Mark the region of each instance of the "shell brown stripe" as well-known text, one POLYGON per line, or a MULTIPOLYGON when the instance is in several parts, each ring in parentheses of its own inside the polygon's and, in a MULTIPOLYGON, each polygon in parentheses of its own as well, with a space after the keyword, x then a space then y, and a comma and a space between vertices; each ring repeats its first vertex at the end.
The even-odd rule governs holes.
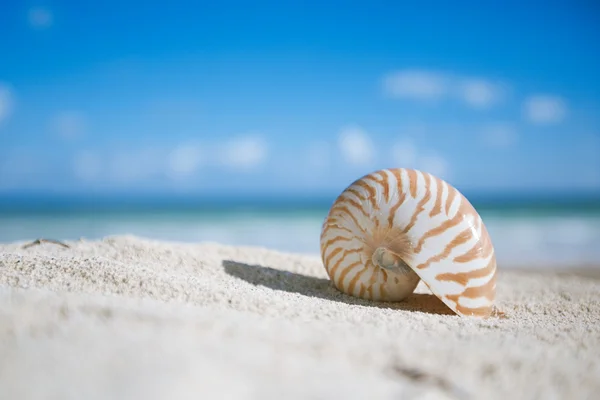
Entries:
POLYGON ((363 297, 367 299, 372 300, 373 298, 373 291, 374 283, 370 283, 368 287, 366 289, 366 293, 363 294, 363 297))
POLYGON ((377 204, 376 197, 376 192, 375 188, 368 184, 363 180, 359 180, 356 184, 360 187, 364 189, 368 192, 368 199, 370 203, 374 210, 379 210, 379 205, 377 204))
POLYGON ((417 192, 417 176, 418 176, 416 171, 411 169, 406 170, 406 171, 408 175, 410 193, 413 198, 416 198, 417 192))
POLYGON ((389 203, 390 197, 390 189, 388 177, 386 175, 384 171, 379 171, 378 174, 380 175, 381 179, 381 183, 383 187, 385 201, 389 203))
POLYGON ((394 176, 396 179, 397 183, 396 188, 398 192, 404 193, 404 191, 402 187, 403 180, 402 175, 400 171, 396 169, 395 169, 391 171, 394 176))
POLYGON ((328 222, 325 227, 323 234, 325 234, 329 232, 329 230, 334 229, 336 229, 347 232, 347 233, 354 234, 354 232, 348 228, 340 225, 335 222, 328 222))
MULTIPOLYGON (((371 220, 371 216, 369 216, 364 207, 359 204, 358 202, 350 198, 346 198, 341 201, 343 202, 347 202, 351 204, 361 212, 365 218, 371 220)), ((366 200, 356 189, 351 187, 347 191, 357 196, 361 200, 366 200)), ((379 226, 379 220, 380 219, 376 218, 372 220, 377 228, 379 226)), ((372 202, 374 202, 375 196, 370 195, 368 199, 372 202)), ((361 226, 360 230, 364 233, 365 231, 361 226)))
POLYGON ((454 273, 441 273, 436 275, 435 279, 442 281, 450 281, 455 282, 465 287, 471 279, 482 278, 487 276, 494 270, 496 266, 495 257, 491 257, 488 263, 485 267, 479 269, 466 272, 454 273))
POLYGON ((362 297, 369 299, 373 299, 373 287, 377 281, 377 277, 375 273, 376 269, 372 268, 371 270, 370 268, 371 275, 368 282, 368 286, 365 291, 369 294, 366 297, 364 292, 362 293, 362 297))
POLYGON ((379 284, 380 294, 380 298, 385 301, 388 297, 387 290, 386 292, 385 285, 382 283, 379 284))
POLYGON ((486 317, 490 316, 492 311, 492 307, 490 306, 485 306, 474 308, 463 306, 457 303, 455 307, 461 314, 465 315, 482 317, 486 317))
POLYGON ((393 225, 394 218, 397 211, 402 204, 405 198, 405 194, 401 194, 401 196, 390 209, 389 211, 388 220, 388 229, 391 229, 393 225))
MULTIPOLYGON (((356 232, 349 228, 341 227, 336 224, 341 223, 345 223, 345 221, 341 220, 340 221, 341 215, 337 215, 331 216, 330 215, 328 224, 335 224, 331 226, 327 225, 324 230, 322 234, 323 236, 327 234, 332 229, 339 229, 347 232, 355 236, 356 232)), ((360 229, 360 227, 359 226, 359 230, 364 233, 364 230, 360 229)))
POLYGON ((348 293, 353 293, 355 289, 356 284, 363 274, 368 271, 370 267, 374 269, 374 266, 371 261, 372 260, 368 260, 363 269, 358 272, 352 279, 349 284, 348 289, 348 293))
MULTIPOLYGON (((411 219, 408 225, 404 228, 403 232, 406 233, 410 231, 410 230, 415 224, 418 217, 425 208, 425 204, 428 202, 431 197, 431 192, 427 189, 424 196, 419 202, 415 210, 412 215, 411 219)), ((423 174, 426 183, 425 184, 427 187, 429 184, 429 174, 423 174)), ((412 185, 412 180, 411 183, 412 185)))
POLYGON ((452 188, 451 187, 447 185, 448 187, 448 196, 446 200, 445 209, 446 215, 449 215, 450 211, 450 209, 455 198, 457 193, 456 189, 452 188))
MULTIPOLYGON (((367 213, 363 206, 355 200, 347 197, 340 200, 340 203, 345 204, 343 203, 348 203, 354 206, 360 212, 365 216, 363 217, 370 219, 370 217, 367 213)), ((352 187, 347 189, 347 192, 355 195, 358 199, 362 201, 367 200, 359 191, 352 187)), ((376 226, 379 226, 379 222, 376 218, 374 221, 376 226)), ((364 228, 363 230, 359 225, 359 229, 364 233, 364 228)))
POLYGON ((365 285, 361 282, 360 285, 359 294, 358 292, 358 297, 362 298, 364 294, 364 292, 366 289, 365 285))
POLYGON ((453 261, 461 263, 465 263, 481 257, 488 257, 492 249, 491 241, 489 239, 489 235, 484 234, 476 244, 468 251, 461 255, 455 257, 453 261))
POLYGON ((361 265, 361 260, 354 262, 345 267, 337 280, 339 281, 339 286, 343 288, 343 283, 346 277, 351 270, 355 267, 361 265))
POLYGON ((367 218, 369 218, 369 217, 367 213, 363 207, 355 200, 350 198, 346 198, 348 199, 344 199, 344 203, 348 203, 352 205, 367 218))
POLYGON ((494 300, 495 296, 494 289, 496 284, 497 278, 497 269, 494 269, 493 274, 489 281, 484 284, 480 286, 474 287, 468 287, 461 295, 465 297, 470 298, 486 297, 489 300, 494 300))
POLYGON ((330 217, 329 217, 324 225, 325 232, 331 229, 336 229, 347 232, 353 234, 352 230, 344 226, 339 224, 339 221, 330 217))
POLYGON ((423 263, 418 265, 416 268, 419 269, 423 269, 428 267, 434 262, 438 262, 447 257, 448 257, 452 250, 456 247, 469 241, 473 237, 471 229, 466 229, 454 238, 451 242, 447 244, 443 251, 437 255, 432 256, 423 263))
POLYGON ((449 294, 445 296, 449 299, 453 301, 458 304, 459 297, 464 297, 473 299, 475 298, 484 297, 490 300, 494 300, 494 291, 493 291, 496 280, 496 271, 494 271, 494 275, 492 277, 488 282, 483 285, 475 287, 470 287, 465 289, 462 293, 458 294, 449 294))
MULTIPOLYGON (((330 263, 333 258, 334 257, 343 250, 341 247, 336 247, 326 258, 324 261, 325 266, 329 266, 330 263)), ((327 250, 326 248, 325 250, 327 250)))
POLYGON ((364 233, 364 229, 359 223, 356 218, 346 205, 340 204, 341 205, 336 205, 331 211, 333 216, 335 212, 340 212, 340 214, 344 214, 349 216, 353 221, 356 227, 364 233))
POLYGON ((388 274, 386 270, 382 268, 379 268, 383 276, 383 280, 386 284, 387 282, 389 278, 388 279, 388 274))
POLYGON ((365 178, 366 180, 370 180, 377 184, 381 185, 383 189, 383 194, 386 202, 389 202, 390 193, 390 189, 389 184, 387 177, 383 171, 376 171, 376 176, 372 174, 366 176, 365 178), (376 178, 379 177, 380 179, 376 178))
POLYGON ((434 179, 434 180, 436 187, 436 200, 434 206, 430 212, 428 216, 432 217, 441 213, 442 211, 442 205, 443 189, 444 185, 442 184, 441 180, 437 179, 434 179))
POLYGON ((339 235, 330 239, 326 242, 324 247, 326 248, 330 246, 332 244, 339 241, 350 241, 353 239, 340 235, 339 235))
POLYGON ((397 170, 393 170, 392 173, 396 177, 397 183, 397 192, 399 195, 397 200, 391 208, 390 207, 388 218, 388 227, 390 230, 393 225, 394 218, 397 211, 401 206, 404 202, 406 198, 406 193, 402 189, 402 180, 401 173, 397 170))
POLYGON ((347 187, 347 192, 350 193, 354 194, 359 200, 364 201, 368 200, 369 199, 365 197, 354 187, 349 187, 348 189, 347 187))
MULTIPOLYGON (((341 264, 349 254, 357 253, 362 251, 362 248, 357 248, 355 249, 343 250, 343 253, 341 257, 336 262, 332 268, 330 272, 331 278, 334 279, 335 273, 341 264)), ((337 248, 340 249, 342 248, 337 248)))
POLYGON ((377 281, 377 277, 375 275, 375 270, 376 272, 375 266, 371 260, 368 260, 366 264, 372 266, 372 268, 369 268, 368 272, 372 273, 371 274, 371 275, 368 282, 369 286, 364 285, 361 281, 361 292, 358 294, 362 297, 364 296, 364 292, 368 290, 377 281))
POLYGON ((426 240, 432 237, 437 236, 442 234, 446 231, 456 226, 461 223, 462 219, 462 215, 458 212, 453 219, 445 220, 442 224, 426 232, 420 239, 414 249, 417 254, 421 252, 423 246, 426 240))
POLYGON ((366 299, 372 300, 373 298, 373 289, 374 283, 370 283, 368 286, 364 285, 361 281, 361 288, 359 292, 359 297, 366 299))
POLYGON ((481 232, 483 222, 481 218, 482 217, 479 217, 475 218, 475 226, 476 230, 480 235, 481 237, 483 234, 483 232, 481 232))

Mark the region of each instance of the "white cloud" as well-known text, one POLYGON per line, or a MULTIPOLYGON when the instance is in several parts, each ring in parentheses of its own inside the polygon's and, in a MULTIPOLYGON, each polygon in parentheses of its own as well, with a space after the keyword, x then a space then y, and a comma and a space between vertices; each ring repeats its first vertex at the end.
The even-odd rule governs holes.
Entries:
POLYGON ((518 138, 517 130, 512 124, 504 123, 496 123, 485 126, 482 130, 482 139, 484 144, 490 147, 497 148, 505 148, 513 146, 517 142, 518 138))
POLYGON ((505 85, 480 78, 470 77, 436 71, 409 69, 388 74, 383 80, 384 92, 395 98, 412 99, 420 101, 429 101, 447 99, 457 99, 472 108, 487 108, 500 102, 505 94, 505 85))
POLYGON ((0 124, 8 118, 12 112, 14 103, 11 89, 7 85, 0 83, 0 124))
POLYGON ((523 107, 524 113, 529 121, 535 124, 541 125, 556 124, 562 121, 566 117, 567 111, 567 105, 565 100, 559 96, 549 95, 534 95, 525 100, 523 107))
POLYGON ((245 136, 209 147, 193 142, 181 143, 173 147, 168 148, 156 146, 132 146, 95 152, 91 151, 83 151, 75 155, 72 161, 73 175, 82 181, 112 183, 118 185, 136 183, 158 182, 166 179, 180 184, 185 182, 194 183, 190 180, 184 179, 194 175, 204 166, 216 167, 223 166, 241 170, 248 169, 259 165, 265 160, 267 153, 267 146, 261 138, 254 136, 245 136))
POLYGON ((413 142, 407 139, 405 139, 398 142, 392 146, 392 156, 395 163, 397 167, 414 168, 416 164, 417 158, 417 149, 413 142))
POLYGON ((104 181, 110 181, 121 184, 126 183, 142 182, 148 179, 165 177, 171 179, 175 179, 187 177, 197 171, 203 160, 200 146, 192 144, 181 144, 170 151, 156 147, 134 147, 115 150, 108 152, 80 151, 73 159, 72 166, 75 177, 83 181, 93 182, 104 181))
POLYGON ((421 150, 414 144, 412 140, 404 138, 398 141, 391 147, 392 165, 394 167, 415 169, 430 173, 442 179, 447 179, 450 171, 449 164, 445 158, 437 152, 429 150, 421 150))
POLYGON ((401 98, 413 98, 423 100, 437 99, 443 97, 447 92, 447 86, 446 77, 439 73, 430 71, 420 70, 407 70, 397 72, 387 75, 384 79, 384 89, 390 96, 401 98))
POLYGON ((256 167, 263 163, 266 159, 268 152, 268 148, 265 140, 257 135, 249 135, 232 139, 225 143, 222 149, 220 156, 219 163, 226 166, 238 169, 248 169, 256 167))
POLYGON ((426 155, 418 160, 418 169, 422 171, 427 172, 442 179, 448 179, 449 171, 449 165, 445 158, 438 154, 435 153, 426 155))
POLYGON ((46 28, 50 27, 53 23, 53 15, 51 11, 45 8, 40 7, 36 7, 30 9, 28 13, 28 19, 29 23, 33 28, 40 29, 46 28))
POLYGON ((201 148, 199 145, 191 144, 185 144, 177 147, 169 153, 167 161, 167 172, 169 176, 175 178, 188 176, 196 172, 202 163, 203 159, 203 153, 201 148))
POLYGON ((76 155, 73 161, 73 168, 75 176, 80 179, 86 181, 91 181, 96 180, 100 176, 102 169, 102 161, 101 157, 93 153, 88 151, 84 151, 76 155))
POLYGON ((344 159, 351 164, 363 166, 370 163, 374 156, 374 147, 371 140, 366 132, 362 128, 355 126, 350 126, 342 129, 339 135, 338 145, 344 159))
POLYGON ((108 160, 110 178, 118 182, 123 183, 133 182, 151 178, 159 175, 164 171, 165 161, 166 160, 164 151, 157 148, 147 147, 145 148, 120 150, 114 153, 112 157, 108 160))
POLYGON ((54 117, 52 123, 54 131, 61 137, 64 139, 73 139, 84 135, 86 126, 85 125, 85 119, 82 113, 71 111, 66 111, 60 113, 54 117))
POLYGON ((467 79, 458 84, 457 92, 460 98, 469 105, 474 108, 487 108, 495 104, 500 101, 503 95, 503 90, 499 84, 494 84, 482 79, 467 79))

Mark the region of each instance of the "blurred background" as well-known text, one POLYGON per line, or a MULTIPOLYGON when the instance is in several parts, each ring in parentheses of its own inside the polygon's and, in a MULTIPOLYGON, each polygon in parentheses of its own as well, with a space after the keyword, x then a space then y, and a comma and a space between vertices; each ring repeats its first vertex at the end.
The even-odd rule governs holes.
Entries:
POLYGON ((499 2, 406 2, 226 1, 216 2, 18 1, 5 0, 0 4, 0 242, 19 241, 39 238, 72 239, 131 234, 154 239, 264 246, 284 251, 318 254, 320 226, 333 200, 354 179, 382 167, 412 167, 428 171, 449 181, 468 197, 484 218, 497 250, 498 263, 505 266, 568 267, 600 265, 600 5, 597 1, 499 2))

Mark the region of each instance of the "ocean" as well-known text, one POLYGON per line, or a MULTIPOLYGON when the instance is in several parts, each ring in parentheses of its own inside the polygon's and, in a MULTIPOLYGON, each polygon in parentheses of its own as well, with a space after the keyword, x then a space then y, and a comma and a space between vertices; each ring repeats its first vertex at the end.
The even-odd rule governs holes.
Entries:
MULTIPOLYGON (((103 200, 94 202, 75 199, 64 200, 48 199, 44 201, 13 200, 0 201, 0 242, 31 240, 42 237, 61 240, 96 239, 113 235, 135 235, 152 239, 189 242, 216 242, 234 245, 259 246, 289 252, 318 255, 320 229, 332 200, 264 200, 244 201, 230 198, 195 203, 191 198, 181 202, 156 201, 139 204, 134 201, 117 203, 103 200)), ((534 267, 579 267, 585 265, 600 265, 600 202, 593 199, 584 201, 556 203, 502 201, 497 203, 473 202, 486 224, 496 250, 499 265, 534 267)))

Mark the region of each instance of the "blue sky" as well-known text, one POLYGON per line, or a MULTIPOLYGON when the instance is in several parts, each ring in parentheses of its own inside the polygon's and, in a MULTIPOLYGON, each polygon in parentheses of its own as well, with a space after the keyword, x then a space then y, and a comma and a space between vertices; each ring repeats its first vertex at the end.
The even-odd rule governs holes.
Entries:
POLYGON ((0 12, 0 191, 80 192, 287 193, 334 194, 356 178, 376 168, 399 166, 415 167, 437 174, 463 190, 486 191, 600 191, 600 7, 592 1, 548 1, 544 6, 507 1, 502 6, 464 1, 461 7, 443 1, 415 2, 252 2, 145 2, 84 2, 58 1, 3 1, 0 12))

